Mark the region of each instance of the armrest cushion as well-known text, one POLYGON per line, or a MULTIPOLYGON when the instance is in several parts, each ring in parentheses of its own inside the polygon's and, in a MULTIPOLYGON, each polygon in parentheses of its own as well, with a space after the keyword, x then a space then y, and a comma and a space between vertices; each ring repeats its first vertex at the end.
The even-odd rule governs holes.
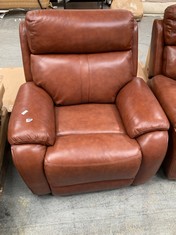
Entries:
POLYGON ((152 92, 145 82, 139 78, 135 78, 130 82, 121 90, 117 96, 116 101, 117 109, 118 107, 123 122, 127 132, 130 137, 134 138, 146 133, 154 131, 163 130, 169 130, 169 123, 165 114, 152 92))
POLYGON ((52 100, 50 96, 42 89, 38 87, 32 82, 27 82, 21 86, 17 95, 15 103, 12 112, 9 123, 8 134, 8 139, 11 144, 36 144, 49 145, 53 145, 55 138, 55 126, 54 105, 52 100))
POLYGON ((156 96, 162 107, 166 113, 169 119, 175 130, 176 130, 176 81, 172 79, 162 75, 157 75, 148 81, 151 88, 156 96))

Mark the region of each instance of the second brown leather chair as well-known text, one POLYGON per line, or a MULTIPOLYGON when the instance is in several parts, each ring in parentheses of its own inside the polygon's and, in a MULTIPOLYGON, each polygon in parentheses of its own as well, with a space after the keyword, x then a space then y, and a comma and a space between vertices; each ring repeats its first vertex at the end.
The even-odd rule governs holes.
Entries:
POLYGON ((21 44, 26 82, 19 90, 10 120, 8 136, 11 146, 14 163, 26 183, 33 193, 40 195, 50 193, 57 195, 61 195, 117 188, 132 185, 136 185, 146 182, 157 172, 164 158, 167 148, 169 123, 158 102, 144 81, 136 77, 138 57, 138 46, 137 25, 131 13, 123 10, 83 10, 40 11, 28 12, 25 22, 21 23, 20 30, 21 44))
POLYGON ((151 79, 149 83, 153 91, 167 115, 170 121, 171 125, 169 132, 169 146, 165 160, 163 166, 166 174, 169 179, 176 179, 176 4, 168 7, 165 11, 163 20, 155 20, 153 26, 151 45, 150 61, 149 66, 149 76, 151 79))

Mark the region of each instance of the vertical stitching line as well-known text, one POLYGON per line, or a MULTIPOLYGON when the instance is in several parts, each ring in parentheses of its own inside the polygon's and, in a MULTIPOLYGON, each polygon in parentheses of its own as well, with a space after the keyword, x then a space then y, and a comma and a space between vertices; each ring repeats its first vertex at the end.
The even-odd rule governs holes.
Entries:
POLYGON ((90 71, 89 60, 88 56, 90 55, 87 55, 87 59, 88 71, 88 102, 89 104, 90 94, 90 71))
POLYGON ((81 89, 81 103, 83 103, 83 98, 82 100, 83 94, 82 93, 83 93, 82 89, 83 91, 82 84, 82 72, 81 59, 80 54, 79 56, 79 60, 80 70, 79 68, 80 72, 80 77, 81 89))

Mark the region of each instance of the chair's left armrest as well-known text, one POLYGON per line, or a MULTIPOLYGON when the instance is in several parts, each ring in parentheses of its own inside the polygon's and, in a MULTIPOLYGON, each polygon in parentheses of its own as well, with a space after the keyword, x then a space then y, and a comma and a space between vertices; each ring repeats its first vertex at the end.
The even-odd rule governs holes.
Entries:
POLYGON ((116 100, 116 104, 127 132, 131 138, 135 138, 147 133, 154 131, 160 131, 160 130, 164 131, 169 129, 169 123, 167 118, 159 103, 146 83, 142 79, 138 78, 134 78, 134 79, 122 88, 118 94, 116 100))
POLYGON ((54 104, 50 96, 41 88, 37 86, 32 82, 27 82, 21 86, 17 95, 15 103, 12 112, 9 123, 8 132, 8 139, 11 145, 28 144, 39 144, 48 146, 49 145, 53 145, 55 141, 55 121, 54 108, 54 104))

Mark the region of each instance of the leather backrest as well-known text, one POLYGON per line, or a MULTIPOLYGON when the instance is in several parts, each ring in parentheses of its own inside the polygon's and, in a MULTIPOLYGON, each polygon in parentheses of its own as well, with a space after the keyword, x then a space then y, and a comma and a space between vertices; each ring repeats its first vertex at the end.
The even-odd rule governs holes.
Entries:
POLYGON ((163 20, 156 19, 153 24, 152 34, 151 45, 150 53, 149 70, 149 77, 152 77, 157 75, 162 74, 171 78, 176 79, 176 4, 168 7, 166 9, 164 13, 164 17, 163 20))
POLYGON ((163 22, 164 28, 164 33, 165 45, 174 46, 176 46, 176 4, 171 6, 170 6, 165 10, 163 22))
POLYGON ((176 5, 171 5, 173 6, 168 7, 165 11, 163 22, 164 30, 164 39, 165 45, 163 55, 163 74, 167 76, 176 80, 176 5))
POLYGON ((152 77, 157 75, 162 74, 163 60, 164 41, 163 24, 163 20, 157 19, 155 19, 153 23, 152 31, 152 35, 150 47, 149 67, 148 72, 149 78, 153 78, 152 77))
POLYGON ((119 90, 136 75, 137 69, 137 47, 138 43, 137 34, 137 26, 131 13, 124 10, 46 10, 42 11, 31 11, 27 13, 25 23, 21 23, 20 34, 24 67, 27 82, 33 80, 37 85, 43 87, 51 96, 57 105, 65 105, 94 102, 99 103, 113 103, 119 90))

